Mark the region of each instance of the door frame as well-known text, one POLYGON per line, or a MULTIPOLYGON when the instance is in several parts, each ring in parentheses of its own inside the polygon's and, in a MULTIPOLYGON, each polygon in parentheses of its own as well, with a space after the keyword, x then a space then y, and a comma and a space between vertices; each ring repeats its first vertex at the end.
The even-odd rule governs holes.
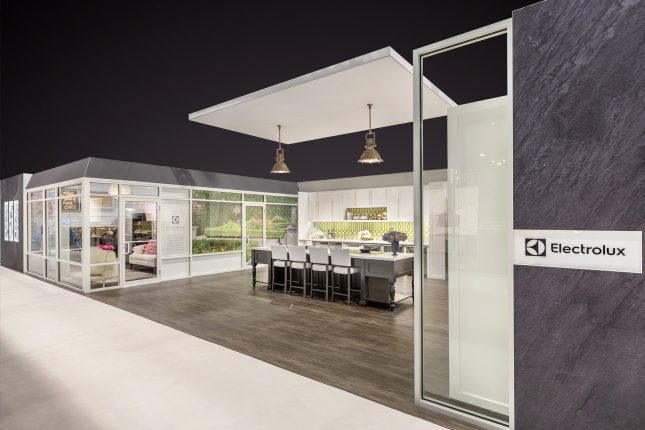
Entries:
POLYGON ((119 201, 119 250, 120 254, 119 263, 120 268, 119 273, 119 286, 126 287, 142 285, 159 282, 161 278, 161 260, 160 255, 161 231, 159 227, 160 203, 160 199, 155 197, 120 196, 119 201), (125 233, 125 207, 127 202, 148 202, 156 204, 156 221, 157 263, 155 277, 145 279, 130 281, 126 281, 126 252, 132 250, 126 248, 125 233))
POLYGON ((266 246, 266 203, 262 202, 243 202, 242 207, 242 242, 243 244, 241 265, 243 269, 252 268, 251 264, 247 264, 246 248, 248 244, 247 227, 246 225, 247 221, 246 214, 247 216, 247 207, 262 207, 262 223, 263 221, 262 231, 261 246, 266 246))
MULTIPOLYGON (((426 81, 423 72, 423 59, 427 57, 497 36, 506 35, 507 90, 512 112, 513 106, 513 62, 512 17, 505 20, 413 50, 413 179, 414 201, 414 221, 415 237, 423 237, 423 102, 422 91, 426 81)), ((509 426, 426 399, 423 392, 423 276, 423 241, 415 241, 414 247, 415 259, 414 276, 420 282, 415 282, 414 289, 415 300, 414 305, 414 388, 415 404, 430 410, 490 429, 514 429, 514 376, 513 283, 511 278, 509 289, 510 296, 508 314, 510 323, 509 332, 509 426)), ((508 248, 513 249, 513 229, 511 221, 508 248)), ((509 252, 509 261, 510 273, 513 273, 513 253, 509 252)), ((511 165, 511 180, 506 191, 512 196, 512 162, 511 165)), ((510 140, 512 143, 512 130, 513 126, 511 114, 510 123, 510 140)), ((511 204, 509 220, 513 219, 511 204)))

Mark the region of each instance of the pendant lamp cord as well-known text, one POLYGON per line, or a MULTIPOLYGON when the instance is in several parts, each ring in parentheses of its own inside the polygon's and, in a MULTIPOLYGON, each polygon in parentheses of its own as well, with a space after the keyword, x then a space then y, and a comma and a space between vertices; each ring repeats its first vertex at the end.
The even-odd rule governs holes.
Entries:
POLYGON ((282 149, 281 144, 281 125, 276 126, 278 127, 279 135, 279 148, 277 149, 281 150, 282 149))
POLYGON ((369 116, 369 130, 370 134, 372 130, 371 127, 371 112, 372 104, 368 104, 369 116))

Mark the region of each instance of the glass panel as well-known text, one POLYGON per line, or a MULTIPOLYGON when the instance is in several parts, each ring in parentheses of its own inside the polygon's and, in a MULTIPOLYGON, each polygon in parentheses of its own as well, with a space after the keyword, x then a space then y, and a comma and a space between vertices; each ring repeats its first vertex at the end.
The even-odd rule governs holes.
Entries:
POLYGON ((47 234, 46 255, 50 257, 57 257, 57 249, 58 245, 57 240, 57 223, 56 219, 57 211, 57 200, 48 200, 45 202, 46 208, 46 228, 47 234))
POLYGON ((161 193, 162 191, 162 197, 168 198, 187 199, 190 197, 190 190, 186 188, 162 188, 161 193))
POLYGON ((28 271, 35 274, 44 275, 44 258, 41 256, 31 255, 27 255, 27 263, 28 271))
POLYGON ((57 197, 57 192, 56 188, 51 188, 53 189, 47 189, 46 192, 46 197, 49 198, 53 198, 57 197))
POLYGON ((200 201, 192 201, 192 223, 193 227, 192 254, 203 254, 221 252, 242 251, 242 238, 241 223, 242 205, 237 203, 231 203, 200 201))
POLYGON ((266 205, 266 227, 267 247, 271 244, 279 244, 298 245, 298 210, 297 206, 279 205, 266 205))
POLYGON ((54 260, 48 259, 47 258, 46 263, 47 275, 46 273, 47 278, 56 281, 58 281, 58 262, 54 260))
POLYGON ((82 286, 82 266, 65 262, 59 262, 60 278, 60 282, 76 287, 81 288, 82 286))
POLYGON ((196 190, 192 190, 192 197, 195 199, 220 200, 229 201, 242 201, 242 193, 224 192, 216 191, 196 190))
POLYGON ((90 185, 90 194, 95 194, 118 195, 119 191, 118 188, 118 184, 110 183, 102 183, 92 182, 90 185))
POLYGON ((251 248, 261 246, 263 245, 263 222, 264 208, 261 206, 246 206, 245 209, 246 213, 245 220, 247 240, 246 243, 246 263, 251 264, 251 248))
POLYGON ((92 196, 90 199, 90 251, 91 263, 116 261, 118 257, 118 248, 119 198, 112 196, 92 196), (107 257, 109 253, 110 258, 107 257))
POLYGON ((126 201, 124 205, 125 207, 125 243, 127 254, 125 277, 125 281, 132 281, 157 277, 157 203, 148 201, 126 201))
POLYGON ((20 205, 18 200, 13 200, 13 222, 10 222, 13 228, 13 242, 20 242, 20 221, 22 209, 20 205))
MULTIPOLYGON (((10 241, 9 236, 9 232, 14 230, 9 228, 9 218, 10 220, 9 211, 9 202, 5 201, 3 205, 3 219, 4 217, 3 223, 4 241, 10 241)), ((10 217, 13 218, 13 216, 10 217)), ((12 205, 13 207, 13 202, 12 205)))
MULTIPOLYGON (((512 282, 509 248, 511 227, 510 210, 512 203, 511 153, 509 100, 506 95, 506 36, 489 39, 423 59, 424 76, 455 101, 455 105, 447 109, 447 116, 440 116, 432 111, 433 103, 427 102, 423 125, 423 172, 447 168, 447 177, 443 180, 434 175, 427 175, 423 182, 423 203, 422 209, 424 254, 414 256, 422 259, 422 376, 423 398, 504 424, 508 422, 509 374, 510 287, 512 282), (482 72, 482 67, 493 77, 483 86, 464 85, 482 72), (492 59, 482 66, 481 58, 492 59)), ((424 102, 431 93, 424 91, 424 102)))
POLYGON ((274 203, 293 204, 297 204, 298 202, 298 198, 296 197, 282 196, 277 196, 267 195, 266 198, 267 203, 274 203))
POLYGON ((28 230, 29 243, 28 252, 38 254, 42 254, 44 249, 43 242, 44 227, 43 222, 43 207, 44 203, 41 201, 29 202, 29 232, 28 230))
POLYGON ((119 268, 118 264, 105 264, 103 265, 92 265, 90 269, 90 289, 97 289, 116 286, 119 286, 119 268))
POLYGON ((80 194, 82 189, 82 185, 80 184, 75 184, 73 185, 66 186, 64 187, 60 187, 60 196, 68 196, 73 195, 80 194))
POLYGON ((43 195, 44 195, 43 191, 35 191, 29 193, 29 200, 36 200, 43 199, 43 195))
POLYGON ((83 220, 81 202, 81 197, 68 197, 59 199, 59 258, 63 260, 71 261, 79 263, 82 261, 82 228, 83 220))
POLYGON ((264 195, 260 194, 244 194, 244 201, 255 202, 264 202, 264 195))
POLYGON ((159 196, 159 187, 135 185, 123 184, 120 187, 120 194, 125 195, 150 196, 159 196))

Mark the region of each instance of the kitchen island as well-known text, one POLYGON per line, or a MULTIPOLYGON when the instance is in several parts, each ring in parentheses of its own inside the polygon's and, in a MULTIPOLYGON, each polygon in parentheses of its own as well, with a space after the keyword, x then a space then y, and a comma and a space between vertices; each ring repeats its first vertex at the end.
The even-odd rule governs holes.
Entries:
MULTIPOLYGON (((413 275, 414 267, 414 255, 407 253, 400 253, 395 256, 388 252, 364 253, 357 251, 350 251, 352 265, 360 268, 360 305, 363 306, 370 302, 387 304, 392 311, 395 307, 397 302, 412 297, 412 294, 401 297, 397 299, 395 285, 397 278, 408 275, 413 275)), ((254 289, 257 282, 256 276, 257 272, 257 264, 266 264, 269 268, 268 279, 271 279, 273 267, 272 266, 271 251, 270 247, 253 247, 252 252, 252 273, 253 277, 252 284, 254 289)))

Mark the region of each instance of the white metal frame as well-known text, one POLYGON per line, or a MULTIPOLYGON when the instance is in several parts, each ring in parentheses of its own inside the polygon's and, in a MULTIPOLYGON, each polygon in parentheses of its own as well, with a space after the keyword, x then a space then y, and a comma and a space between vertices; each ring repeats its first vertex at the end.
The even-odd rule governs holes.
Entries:
POLYGON ((262 207, 262 222, 263 222, 261 243, 260 246, 265 246, 266 242, 266 202, 261 202, 243 201, 242 210, 242 235, 243 241, 242 264, 242 268, 250 268, 252 265, 247 264, 246 247, 248 244, 249 238, 247 234, 247 220, 246 216, 248 207, 262 207))
MULTIPOLYGON (((122 200, 127 199, 136 201, 150 199, 157 201, 157 215, 159 219, 164 201, 187 201, 189 206, 189 242, 191 242, 192 226, 192 200, 231 203, 239 203, 244 210, 245 205, 264 205, 263 216, 263 239, 266 244, 266 204, 293 206, 298 206, 297 202, 293 204, 289 203, 267 203, 267 196, 290 197, 298 198, 298 194, 277 193, 247 190, 217 188, 123 180, 88 177, 83 177, 23 190, 22 220, 23 224, 23 241, 25 245, 23 255, 23 271, 33 276, 39 277, 87 293, 125 287, 124 278, 124 260, 122 255, 118 261, 119 269, 119 285, 91 290, 90 269, 90 203, 91 199, 90 184, 94 182, 129 185, 136 185, 158 187, 159 193, 157 197, 149 196, 125 195, 119 194, 119 244, 122 243, 124 231, 122 224, 124 218, 121 212, 122 200), (82 190, 80 195, 83 214, 81 264, 60 259, 59 243, 57 243, 57 252, 55 258, 46 256, 45 247, 42 255, 34 254, 28 251, 29 223, 28 206, 30 202, 36 200, 28 200, 29 193, 43 191, 43 198, 37 200, 43 202, 43 226, 46 231, 46 200, 55 200, 57 204, 56 218, 57 242, 60 241, 58 203, 62 197, 58 194, 58 188, 77 184, 81 184, 82 190), (76 286, 60 281, 60 263, 67 263, 81 268, 82 286, 76 286), (192 199, 193 190, 237 193, 242 195, 242 201, 232 201, 201 199, 192 199), (43 275, 38 274, 28 271, 28 255, 35 255, 43 259, 43 275), (47 279, 47 260, 56 261, 58 268, 57 279, 47 279), (163 189, 179 189, 188 191, 188 196, 184 198, 164 195, 163 189), (264 196, 264 202, 244 201, 244 194, 258 194, 264 196), (45 196, 46 189, 56 188, 57 197, 48 199, 45 196)), ((188 275, 169 278, 163 277, 163 265, 164 257, 160 244, 163 239, 163 233, 158 224, 157 229, 158 251, 157 278, 152 278, 151 282, 174 279, 183 279, 192 277, 193 259, 215 255, 234 254, 240 254, 240 265, 234 268, 216 271, 209 274, 239 270, 247 268, 245 259, 244 246, 241 251, 204 254, 193 254, 191 244, 185 256, 174 255, 166 259, 174 259, 187 258, 189 262, 189 271, 188 275)), ((131 281, 128 286, 139 285, 139 282, 131 281)), ((243 229, 245 224, 243 219, 243 229)))
MULTIPOLYGON (((423 237, 423 110, 422 85, 424 81, 423 64, 424 58, 497 36, 506 35, 507 39, 507 94, 510 100, 512 113, 513 92, 512 45, 512 20, 508 19, 448 39, 413 50, 413 111, 414 167, 413 172, 415 237, 423 237)), ((423 297, 423 240, 417 240, 414 245, 415 257, 414 276, 418 281, 414 283, 414 331, 415 403, 420 406, 465 421, 490 429, 499 429, 514 428, 514 370, 513 305, 513 283, 511 277, 509 296, 511 298, 509 308, 509 425, 507 426, 449 406, 425 399, 423 393, 423 315, 422 311, 423 297)), ((510 205, 509 248, 513 250, 513 222, 512 205, 510 205)), ((513 252, 509 252, 509 273, 513 274, 513 252)), ((512 163, 507 191, 512 197, 512 163)), ((512 114, 509 130, 511 143, 512 141, 512 114)))

